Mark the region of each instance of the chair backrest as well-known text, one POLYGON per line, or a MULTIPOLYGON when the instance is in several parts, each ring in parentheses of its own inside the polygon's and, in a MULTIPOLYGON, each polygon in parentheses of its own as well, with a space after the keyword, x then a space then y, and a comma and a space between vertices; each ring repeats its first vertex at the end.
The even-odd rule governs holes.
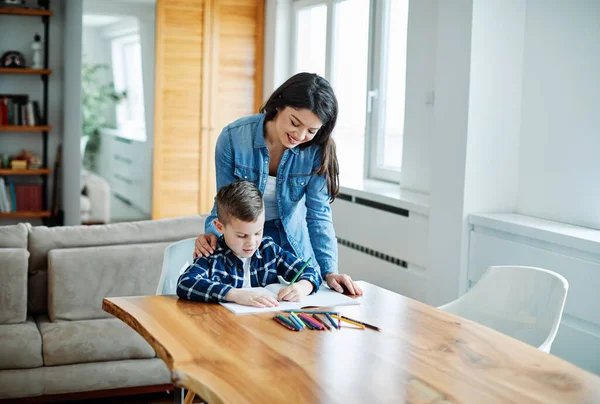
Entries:
POLYGON ((196 238, 189 238, 171 244, 165 249, 161 274, 156 294, 159 295, 176 295, 177 281, 180 275, 193 261, 193 256, 194 246, 196 238))
POLYGON ((548 353, 559 327, 568 289, 568 282, 564 277, 554 272, 540 268, 517 266, 492 266, 485 273, 477 284, 468 292, 458 299, 440 308, 482 324, 534 346, 548 353))

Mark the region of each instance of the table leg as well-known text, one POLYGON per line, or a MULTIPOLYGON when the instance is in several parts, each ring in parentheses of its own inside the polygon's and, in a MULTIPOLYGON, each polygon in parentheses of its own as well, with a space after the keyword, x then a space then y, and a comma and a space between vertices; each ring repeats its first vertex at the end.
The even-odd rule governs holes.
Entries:
POLYGON ((195 393, 191 391, 188 391, 185 397, 184 404, 192 404, 195 397, 195 393))

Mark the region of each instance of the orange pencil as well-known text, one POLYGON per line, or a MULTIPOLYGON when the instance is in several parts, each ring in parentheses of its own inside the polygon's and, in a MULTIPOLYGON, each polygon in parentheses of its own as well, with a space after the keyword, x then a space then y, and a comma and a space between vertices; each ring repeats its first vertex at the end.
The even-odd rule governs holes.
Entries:
POLYGON ((335 318, 336 318, 340 321, 344 321, 345 322, 356 326, 364 330, 365 328, 365 326, 356 322, 353 321, 346 318, 334 315, 331 316, 335 318))
POLYGON ((380 331, 380 328, 364 322, 346 317, 344 316, 339 316, 344 319, 349 320, 362 325, 368 328, 372 329, 376 331, 380 331))

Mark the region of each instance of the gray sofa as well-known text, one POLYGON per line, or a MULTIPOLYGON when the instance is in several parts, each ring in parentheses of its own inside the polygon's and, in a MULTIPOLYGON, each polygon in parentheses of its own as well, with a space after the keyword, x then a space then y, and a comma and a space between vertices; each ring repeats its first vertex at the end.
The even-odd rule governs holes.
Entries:
POLYGON ((169 219, 93 226, 49 227, 22 224, 0 227, 0 399, 62 394, 170 384, 170 375, 166 367, 145 340, 123 323, 101 310, 102 298, 107 296, 154 295, 160 274, 164 249, 172 242, 203 233, 205 216, 191 216, 169 219))

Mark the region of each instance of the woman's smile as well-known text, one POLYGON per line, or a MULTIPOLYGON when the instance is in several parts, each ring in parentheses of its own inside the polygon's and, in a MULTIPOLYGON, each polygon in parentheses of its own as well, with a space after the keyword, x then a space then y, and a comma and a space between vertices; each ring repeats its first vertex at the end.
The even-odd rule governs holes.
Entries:
POLYGON ((294 144, 298 144, 302 141, 296 139, 293 137, 288 133, 286 133, 287 136, 290 143, 296 145, 294 144))

